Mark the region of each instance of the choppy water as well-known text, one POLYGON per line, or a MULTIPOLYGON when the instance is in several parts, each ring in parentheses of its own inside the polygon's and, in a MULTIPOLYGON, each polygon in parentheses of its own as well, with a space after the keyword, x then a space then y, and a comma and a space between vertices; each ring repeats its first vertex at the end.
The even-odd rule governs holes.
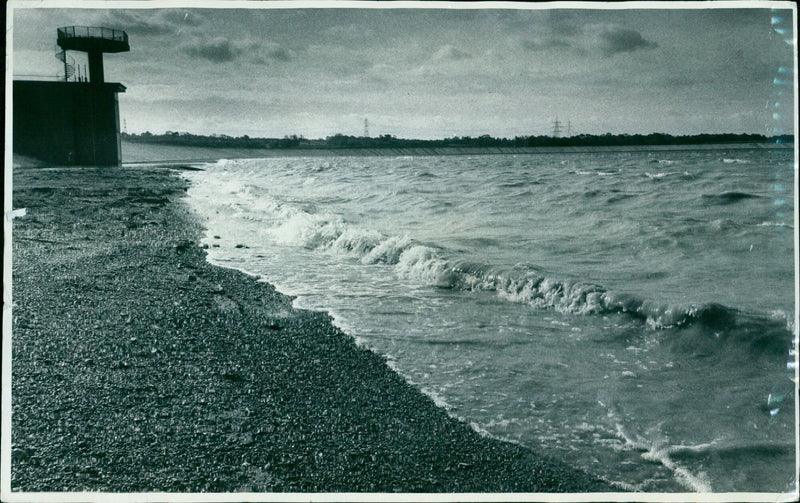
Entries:
POLYGON ((522 443, 629 488, 645 491, 785 491, 794 478, 795 460, 793 373, 786 368, 794 346, 794 178, 791 150, 747 150, 643 151, 524 155, 333 158, 283 158, 219 161, 191 175, 190 203, 206 220, 212 261, 260 275, 297 300, 298 306, 329 311, 344 329, 370 348, 389 357, 394 368, 457 416, 498 438, 522 443))

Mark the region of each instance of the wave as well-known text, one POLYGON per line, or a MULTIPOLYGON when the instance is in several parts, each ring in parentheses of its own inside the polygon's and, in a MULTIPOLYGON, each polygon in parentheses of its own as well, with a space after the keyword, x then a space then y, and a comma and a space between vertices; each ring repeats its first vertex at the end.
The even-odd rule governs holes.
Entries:
POLYGON ((703 194, 702 198, 710 202, 718 204, 732 204, 743 200, 761 198, 761 196, 745 192, 731 191, 718 194, 703 194))
POLYGON ((550 277, 533 269, 503 270, 490 265, 447 258, 447 251, 433 244, 416 242, 408 236, 386 236, 376 231, 346 224, 340 218, 329 215, 310 215, 302 212, 292 216, 273 232, 285 242, 352 257, 365 265, 382 265, 392 267, 398 278, 425 285, 454 290, 494 292, 503 299, 541 309, 553 309, 564 314, 585 315, 624 314, 638 320, 655 329, 685 328, 691 326, 703 326, 709 333, 720 332, 727 334, 726 338, 748 344, 756 351, 785 352, 785 343, 790 333, 785 320, 760 317, 717 303, 684 306, 663 304, 623 292, 612 290, 591 282, 550 277))
POLYGON ((689 178, 693 177, 692 173, 685 171, 670 171, 668 172, 657 172, 653 173, 649 172, 645 172, 645 176, 652 180, 659 180, 666 177, 675 175, 679 175, 685 178, 689 177, 689 178))
POLYGON ((435 174, 428 172, 422 171, 424 172, 419 172, 415 173, 416 178, 429 179, 437 178, 439 177, 435 174))
POLYGON ((614 291, 592 283, 577 281, 565 281, 537 275, 525 278, 515 278, 501 275, 483 274, 478 267, 467 268, 455 267, 449 277, 449 287, 459 289, 496 291, 500 297, 542 309, 553 309, 563 313, 579 315, 598 315, 623 314, 642 321, 652 329, 679 329, 698 326, 704 329, 701 333, 711 338, 707 341, 694 332, 676 339, 677 349, 697 353, 711 343, 713 348, 717 341, 747 346, 750 352, 778 354, 786 353, 791 332, 789 317, 764 317, 748 313, 716 303, 707 303, 697 306, 683 306, 664 304, 641 298, 624 292, 614 291))
POLYGON ((605 176, 612 176, 620 173, 617 171, 602 171, 598 170, 596 171, 576 170, 572 170, 570 173, 584 176, 588 175, 605 176))
POLYGON ((765 221, 757 225, 760 227, 785 227, 793 229, 795 227, 791 224, 787 224, 786 222, 781 222, 765 221))
POLYGON ((606 201, 608 204, 612 204, 624 201, 638 196, 638 194, 626 193, 621 193, 607 198, 606 201))
POLYGON ((653 179, 660 179, 671 175, 680 174, 680 172, 661 172, 655 173, 645 172, 645 174, 648 178, 653 179))
MULTIPOLYGON (((695 473, 672 458, 674 452, 702 450, 713 444, 713 442, 696 446, 676 446, 660 441, 655 441, 636 434, 629 434, 623 424, 618 418, 616 407, 610 407, 602 402, 597 402, 608 411, 607 417, 614 422, 614 436, 621 440, 625 449, 640 452, 642 459, 662 466, 672 473, 678 483, 694 492, 705 493, 710 493, 712 489, 711 483, 707 476, 704 472, 695 473)), ((637 486, 636 491, 643 490, 637 486)))
POLYGON ((541 182, 533 180, 530 181, 509 182, 500 184, 499 183, 498 187, 503 188, 525 188, 532 185, 539 185, 541 182))
MULTIPOLYGON (((679 329, 694 326, 704 327, 704 334, 725 333, 723 339, 737 341, 758 351, 785 352, 790 332, 785 321, 751 315, 717 303, 707 303, 699 305, 671 305, 660 303, 579 279, 561 279, 534 266, 500 268, 492 265, 453 259, 451 252, 433 243, 419 243, 407 235, 388 236, 374 229, 365 228, 346 222, 340 215, 325 213, 311 213, 288 203, 282 203, 244 184, 231 182, 216 185, 210 188, 216 195, 225 194, 232 196, 219 211, 231 211, 231 218, 246 218, 261 226, 260 233, 278 243, 345 256, 364 265, 381 265, 390 267, 397 278, 417 284, 452 290, 493 292, 502 299, 540 309, 552 309, 562 313, 578 315, 599 315, 622 314, 638 320, 655 329, 679 329)), ((745 193, 724 193, 721 197, 736 198, 753 196, 745 193)), ((689 349, 699 343, 691 342, 689 349)))
POLYGON ((705 458, 714 456, 721 457, 728 459, 734 458, 751 459, 754 457, 761 457, 772 458, 776 456, 784 456, 791 455, 795 450, 794 445, 790 444, 771 443, 736 445, 723 446, 712 443, 696 446, 670 446, 669 452, 674 460, 683 460, 705 458))

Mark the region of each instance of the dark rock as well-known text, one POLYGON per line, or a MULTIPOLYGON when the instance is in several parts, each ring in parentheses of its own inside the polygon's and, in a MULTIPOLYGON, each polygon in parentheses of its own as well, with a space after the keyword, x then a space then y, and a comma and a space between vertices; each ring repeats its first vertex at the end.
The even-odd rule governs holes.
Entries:
POLYGON ((232 371, 228 371, 228 372, 223 373, 222 377, 227 380, 234 382, 243 382, 247 379, 240 374, 236 372, 232 371))
POLYGON ((183 253, 185 252, 193 246, 194 246, 194 242, 190 241, 183 241, 175 245, 175 250, 179 253, 183 253))

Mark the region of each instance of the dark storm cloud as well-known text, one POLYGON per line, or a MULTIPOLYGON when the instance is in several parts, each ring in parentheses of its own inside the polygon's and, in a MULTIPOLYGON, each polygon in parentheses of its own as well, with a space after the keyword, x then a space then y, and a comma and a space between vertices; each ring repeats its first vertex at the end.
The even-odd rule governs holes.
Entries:
POLYGON ((656 43, 646 40, 638 31, 620 26, 614 25, 606 25, 599 28, 596 32, 596 48, 605 56, 611 56, 620 53, 630 52, 642 49, 653 48, 657 47, 656 43))
POLYGON ((199 40, 187 45, 183 45, 182 49, 185 53, 191 56, 208 60, 217 63, 231 62, 244 53, 244 49, 228 39, 224 37, 216 37, 209 40, 199 40))
POLYGON ((604 57, 609 57, 617 54, 658 47, 656 43, 646 39, 639 31, 616 24, 588 24, 581 26, 569 22, 571 18, 564 18, 560 16, 552 16, 558 20, 549 26, 542 27, 535 36, 526 38, 521 41, 521 45, 524 50, 533 52, 561 48, 571 48, 579 54, 587 55, 598 54, 604 57))

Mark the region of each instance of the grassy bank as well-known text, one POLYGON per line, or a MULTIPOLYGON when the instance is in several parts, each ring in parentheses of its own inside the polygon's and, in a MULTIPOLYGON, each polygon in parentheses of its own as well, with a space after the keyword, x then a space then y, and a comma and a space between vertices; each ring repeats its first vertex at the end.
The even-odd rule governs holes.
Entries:
POLYGON ((582 472, 539 456, 527 449, 481 436, 450 416, 387 367, 383 358, 354 344, 325 314, 292 309, 291 300, 267 284, 238 272, 209 265, 198 242, 202 229, 181 201, 188 186, 175 169, 153 166, 133 168, 17 168, 14 173, 14 208, 27 208, 27 216, 14 220, 14 296, 12 408, 12 491, 140 491, 445 492, 500 492, 613 491, 582 472))

